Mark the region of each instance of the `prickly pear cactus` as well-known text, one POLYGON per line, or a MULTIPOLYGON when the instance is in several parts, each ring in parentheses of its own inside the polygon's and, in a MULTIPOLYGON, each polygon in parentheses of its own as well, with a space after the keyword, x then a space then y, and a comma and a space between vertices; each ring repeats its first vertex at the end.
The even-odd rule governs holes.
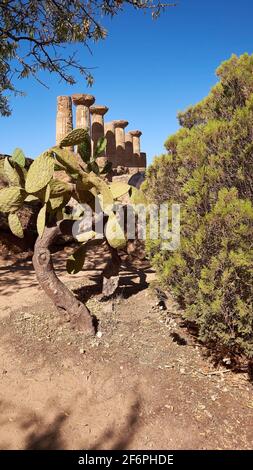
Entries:
MULTIPOLYGON (((90 137, 86 129, 74 129, 61 141, 60 145, 47 150, 35 159, 27 171, 24 168, 25 157, 23 152, 20 148, 15 149, 11 158, 6 158, 1 170, 10 186, 0 190, 0 211, 8 213, 9 227, 16 236, 23 237, 23 230, 17 212, 25 202, 36 200, 42 204, 37 217, 37 232, 41 239, 48 221, 58 223, 65 218, 71 219, 71 214, 67 214, 65 208, 71 198, 80 204, 87 204, 94 211, 96 198, 98 199, 101 211, 106 216, 105 238, 110 246, 115 249, 123 248, 127 242, 126 236, 116 216, 114 209, 114 202, 119 203, 121 197, 128 193, 137 201, 143 202, 143 195, 135 188, 134 193, 129 185, 119 182, 107 183, 104 175, 110 170, 110 165, 106 164, 104 168, 99 167, 96 160, 106 149, 106 139, 102 138, 98 142, 92 154, 90 137), (68 175, 68 183, 60 180, 55 176, 59 169, 68 175), (80 158, 79 160, 76 154, 66 147, 77 146, 80 158)), ((91 230, 89 237, 86 233, 79 234, 79 239, 82 244, 67 263, 68 272, 77 272, 82 269, 85 257, 85 242, 97 235, 91 230)))
POLYGON ((0 190, 0 210, 1 212, 12 213, 16 212, 17 210, 21 208, 25 199, 26 195, 26 193, 22 188, 14 186, 9 186, 11 187, 7 187, 0 190))
POLYGON ((81 304, 69 289, 65 287, 54 272, 49 247, 53 240, 62 233, 62 227, 70 224, 73 233, 73 227, 76 222, 82 222, 77 226, 84 228, 76 234, 76 239, 80 244, 78 248, 67 261, 66 269, 70 273, 74 274, 80 271, 83 267, 89 243, 101 243, 101 236, 97 240, 93 225, 88 227, 87 218, 83 210, 68 213, 68 204, 70 200, 82 209, 84 203, 94 218, 98 217, 105 223, 104 238, 107 244, 111 255, 110 260, 104 271, 103 294, 111 296, 118 284, 118 275, 121 262, 117 250, 123 248, 127 242, 126 234, 119 220, 115 204, 119 206, 121 197, 128 193, 132 197, 143 202, 141 195, 124 183, 107 183, 105 175, 112 169, 107 162, 103 168, 99 165, 97 158, 104 153, 106 146, 106 139, 100 139, 96 148, 91 151, 90 137, 86 130, 80 129, 75 129, 61 141, 60 146, 50 148, 35 159, 27 171, 24 166, 24 155, 21 149, 16 149, 11 157, 5 159, 4 163, 0 165, 0 172, 9 186, 0 189, 0 211, 8 214, 8 221, 10 229, 17 237, 24 238, 24 232, 19 217, 18 212, 26 202, 37 201, 39 208, 37 219, 37 228, 38 236, 34 250, 33 263, 39 283, 61 313, 66 311, 68 318, 73 318, 75 325, 83 331, 94 333, 94 327, 91 315, 85 305, 81 304), (78 155, 66 147, 78 146, 78 155), (64 182, 58 178, 59 170, 63 173, 64 182), (115 280, 112 284, 109 279, 115 280))
POLYGON ((20 238, 24 238, 24 234, 22 226, 19 218, 17 214, 15 213, 9 213, 8 218, 8 220, 9 226, 13 234, 20 238))
POLYGON ((13 152, 12 156, 11 158, 12 162, 16 162, 21 168, 25 168, 26 159, 25 158, 24 152, 20 148, 16 148, 13 152))
POLYGON ((68 147, 80 144, 84 141, 88 131, 86 129, 82 129, 78 128, 73 130, 65 137, 61 141, 59 146, 62 147, 68 147))
POLYGON ((39 191, 45 187, 49 182, 52 178, 54 173, 54 167, 55 161, 53 157, 53 152, 45 152, 36 159, 34 161, 29 169, 28 173, 27 173, 25 185, 25 189, 27 193, 35 193, 39 191))

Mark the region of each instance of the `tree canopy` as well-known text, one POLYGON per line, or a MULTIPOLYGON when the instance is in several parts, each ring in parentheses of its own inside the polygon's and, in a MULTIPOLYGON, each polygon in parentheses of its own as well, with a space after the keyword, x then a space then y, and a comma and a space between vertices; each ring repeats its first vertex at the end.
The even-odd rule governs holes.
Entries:
POLYGON ((14 83, 15 78, 22 79, 31 75, 40 82, 39 71, 54 73, 69 84, 76 83, 72 72, 77 69, 81 75, 85 76, 87 82, 90 86, 93 81, 93 77, 85 65, 81 63, 75 52, 69 54, 66 45, 73 45, 80 43, 89 49, 91 41, 96 41, 106 38, 107 32, 103 26, 103 19, 107 16, 114 17, 128 5, 136 9, 151 12, 153 19, 157 17, 163 9, 174 4, 150 0, 5 0, 0 0, 0 115, 7 116, 11 114, 9 99, 10 93, 18 94, 22 93, 16 87, 14 83))

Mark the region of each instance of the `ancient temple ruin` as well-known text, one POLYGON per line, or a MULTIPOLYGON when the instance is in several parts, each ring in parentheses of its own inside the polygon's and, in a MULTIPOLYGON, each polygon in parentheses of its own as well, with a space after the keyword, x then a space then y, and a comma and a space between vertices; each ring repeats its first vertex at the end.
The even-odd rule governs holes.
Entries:
POLYGON ((108 161, 112 162, 112 178, 128 180, 133 174, 144 172, 146 168, 146 153, 141 152, 140 142, 140 138, 143 133, 139 130, 131 130, 127 132, 125 130, 129 123, 125 120, 114 120, 110 122, 104 122, 104 117, 108 110, 108 107, 95 104, 95 97, 87 94, 75 94, 71 96, 58 96, 57 101, 56 134, 56 145, 73 129, 73 104, 76 108, 75 124, 74 128, 85 128, 89 129, 93 148, 100 137, 106 136, 107 144, 105 154, 100 158, 98 163, 102 165, 108 161))

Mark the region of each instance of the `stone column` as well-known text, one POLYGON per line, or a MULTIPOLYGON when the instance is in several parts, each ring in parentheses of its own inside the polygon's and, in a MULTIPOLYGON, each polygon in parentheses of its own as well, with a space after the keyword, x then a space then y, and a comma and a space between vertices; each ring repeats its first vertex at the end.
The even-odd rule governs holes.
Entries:
POLYGON ((128 132, 133 136, 133 152, 135 156, 140 156, 140 137, 142 134, 142 132, 138 130, 128 132))
POLYGON ((76 128, 82 128, 91 130, 90 129, 90 113, 89 108, 93 105, 95 101, 95 97, 91 95, 85 94, 73 94, 72 97, 72 102, 76 107, 76 128))
POLYGON ((129 132, 125 134, 125 164, 129 169, 129 173, 131 174, 135 172, 136 172, 136 168, 134 168, 135 162, 136 164, 133 152, 133 137, 129 132))
MULTIPOLYGON (((91 128, 92 148, 92 152, 95 149, 98 141, 101 137, 104 137, 104 116, 108 110, 108 107, 104 106, 95 105, 95 106, 90 107, 91 119, 91 128)), ((105 163, 107 159, 105 154, 100 156, 97 160, 98 165, 102 167, 105 163)))
POLYGON ((56 128, 56 144, 57 146, 60 142, 68 133, 72 131, 73 127, 72 103, 70 96, 58 96, 57 99, 57 105, 56 128))
POLYGON ((115 129, 116 151, 116 166, 126 166, 125 163, 125 133, 124 128, 128 125, 128 121, 122 120, 116 120, 114 121, 115 129))
POLYGON ((141 152, 140 137, 142 134, 142 132, 137 130, 138 131, 129 131, 129 134, 132 136, 133 140, 133 149, 132 168, 131 173, 136 173, 142 165, 141 164, 141 152))
POLYGON ((112 162, 114 168, 115 167, 116 149, 115 130, 115 126, 113 121, 111 122, 105 123, 104 129, 105 131, 105 136, 107 140, 106 152, 106 156, 109 161, 112 162))
POLYGON ((140 166, 138 170, 141 172, 145 172, 146 170, 147 164, 147 160, 146 153, 142 152, 140 154, 140 166))

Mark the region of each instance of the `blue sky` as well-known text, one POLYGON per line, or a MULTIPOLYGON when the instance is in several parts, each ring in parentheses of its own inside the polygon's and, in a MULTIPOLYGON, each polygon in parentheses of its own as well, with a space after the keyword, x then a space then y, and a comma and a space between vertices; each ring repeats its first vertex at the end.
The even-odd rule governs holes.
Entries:
POLYGON ((202 99, 216 82, 215 69, 224 60, 230 57, 232 53, 240 54, 245 52, 253 53, 253 31, 252 27, 253 7, 253 0, 181 0, 177 7, 169 9, 156 21, 152 21, 150 15, 127 9, 112 20, 107 19, 105 23, 109 33, 106 40, 92 46, 93 55, 89 54, 86 48, 78 47, 83 64, 94 68, 95 85, 88 89, 85 82, 81 77, 76 85, 71 87, 59 82, 52 74, 43 77, 51 89, 46 89, 31 79, 21 81, 18 86, 28 94, 25 98, 12 98, 13 115, 8 118, 0 118, 0 153, 11 153, 16 146, 22 147, 27 156, 35 157, 55 142, 56 95, 70 94, 79 92, 95 94, 97 104, 105 104, 110 108, 105 120, 124 119, 129 121, 128 129, 142 129, 142 150, 147 152, 149 163, 155 155, 164 152, 163 143, 167 137, 178 129, 177 112, 202 99))

